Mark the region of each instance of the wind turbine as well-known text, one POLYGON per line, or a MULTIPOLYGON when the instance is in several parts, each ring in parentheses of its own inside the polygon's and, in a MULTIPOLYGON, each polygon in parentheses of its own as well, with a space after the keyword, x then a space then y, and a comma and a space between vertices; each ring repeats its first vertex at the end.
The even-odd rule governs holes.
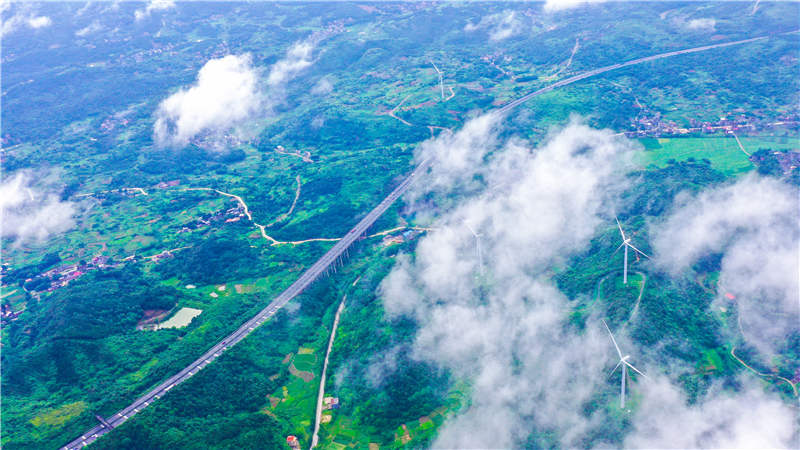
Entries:
POLYGON ((640 254, 648 258, 650 257, 630 243, 631 238, 626 236, 624 232, 618 219, 615 217, 619 230, 621 235, 622 241, 621 245, 616 249, 614 253, 620 250, 619 249, 624 247, 624 261, 623 280, 623 284, 627 284, 628 255, 628 249, 629 247, 640 254))
POLYGON ((483 270, 482 255, 480 243, 480 238, 482 235, 477 233, 467 222, 464 222, 465 225, 473 235, 475 237, 476 241, 477 252, 479 261, 479 265, 480 275, 483 276, 483 270))
POLYGON ((614 337, 604 319, 603 323, 607 330, 618 354, 620 359, 618 363, 612 371, 609 376, 613 375, 617 368, 622 367, 622 372, 620 394, 620 409, 624 409, 625 405, 626 383, 626 379, 628 376, 627 369, 629 368, 646 378, 648 377, 628 362, 630 355, 623 356, 621 351, 614 337))
POLYGON ((431 58, 429 60, 433 66, 436 71, 438 75, 442 99, 444 99, 445 98, 443 84, 443 76, 442 72, 441 72, 431 58))

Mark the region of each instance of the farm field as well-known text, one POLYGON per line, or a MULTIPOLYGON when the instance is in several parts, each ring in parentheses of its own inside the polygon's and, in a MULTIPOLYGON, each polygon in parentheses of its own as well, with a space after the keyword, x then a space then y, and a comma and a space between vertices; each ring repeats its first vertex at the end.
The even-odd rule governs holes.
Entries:
POLYGON ((707 159, 711 162, 712 167, 728 175, 737 175, 751 170, 755 167, 748 159, 747 155, 743 153, 732 136, 718 137, 691 137, 648 139, 644 145, 646 150, 644 155, 647 162, 664 168, 669 160, 685 161, 691 158, 696 160, 707 159))
POLYGON ((800 80, 797 76, 799 4, 784 2, 738 2, 352 3, 148 2, 12 2, 0 8, 3 23, 0 179, 1 447, 8 450, 58 448, 116 413, 223 341, 311 268, 420 164, 429 163, 401 197, 302 292, 207 366, 91 444, 91 448, 287 448, 287 436, 310 448, 322 367, 336 307, 346 298, 327 368, 326 395, 339 401, 324 413, 317 448, 733 448, 751 435, 761 448, 796 447, 800 437, 784 419, 795 412, 800 379, 800 331, 795 325, 796 202, 800 181, 800 80), (497 115, 498 108, 555 83, 578 78, 497 115), (772 437, 759 434, 753 414, 770 418, 772 437), (609 375, 623 353, 647 378, 626 365, 609 375), (620 376, 627 376, 627 405, 620 397, 620 376), (711 429, 691 417, 720 417, 711 429), (580 78, 603 66, 614 69, 580 78))
MULTIPOLYGON (((713 167, 727 175, 739 175, 752 170, 755 166, 742 150, 734 137, 730 136, 710 136, 706 137, 648 138, 640 139, 645 149, 644 158, 645 162, 660 167, 665 167, 669 160, 685 161, 691 158, 697 160, 708 159, 713 167)), ((800 147, 800 139, 796 136, 740 136, 739 139, 746 152, 751 153, 763 148, 775 151, 797 151, 800 147)))

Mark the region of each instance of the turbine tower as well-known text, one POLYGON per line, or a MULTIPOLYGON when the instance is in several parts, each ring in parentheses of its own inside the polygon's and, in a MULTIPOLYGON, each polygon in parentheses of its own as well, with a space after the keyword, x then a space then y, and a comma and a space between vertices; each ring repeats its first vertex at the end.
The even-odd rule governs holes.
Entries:
POLYGON ((433 66, 436 71, 438 75, 442 99, 444 99, 445 98, 443 84, 443 76, 442 72, 441 72, 431 58, 429 60, 433 66))
POLYGON ((482 235, 477 233, 467 222, 464 222, 465 225, 473 235, 475 237, 476 241, 477 252, 479 261, 479 270, 481 277, 483 274, 483 270, 482 255, 480 243, 480 238, 482 235))
POLYGON ((650 257, 630 243, 631 238, 626 236, 624 232, 618 219, 615 217, 616 222, 618 226, 622 241, 621 245, 616 249, 614 253, 620 250, 619 249, 624 247, 624 254, 623 277, 623 284, 627 284, 628 255, 628 248, 630 248, 637 252, 643 256, 648 258, 650 257))
POLYGON ((628 376, 627 369, 629 368, 646 378, 648 377, 628 362, 630 355, 623 356, 621 351, 614 337, 604 319, 603 323, 609 334, 619 356, 620 360, 610 374, 609 377, 621 366, 622 368, 622 372, 620 394, 620 409, 624 410, 625 405, 626 385, 626 379, 628 376))

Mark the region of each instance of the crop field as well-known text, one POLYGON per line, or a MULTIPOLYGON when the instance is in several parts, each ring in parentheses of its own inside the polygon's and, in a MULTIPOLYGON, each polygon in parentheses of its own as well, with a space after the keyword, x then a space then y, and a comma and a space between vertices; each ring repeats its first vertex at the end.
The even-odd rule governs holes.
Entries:
MULTIPOLYGON (((93 414, 109 415, 179 370, 266 305, 308 268, 413 169, 415 150, 428 139, 457 131, 469 120, 503 103, 583 71, 661 52, 755 36, 768 24, 793 27, 792 5, 770 4, 759 17, 743 16, 740 5, 721 3, 700 10, 718 18, 715 34, 676 32, 678 21, 698 13, 697 5, 641 4, 621 16, 618 2, 597 4, 597 17, 554 18, 527 4, 297 4, 197 3, 134 20, 135 3, 124 3, 109 13, 101 3, 85 6, 104 26, 87 38, 80 29, 91 24, 74 3, 44 3, 40 12, 53 18, 54 28, 4 37, 2 165, 5 174, 27 173, 47 197, 74 205, 73 226, 45 238, 4 245, 1 303, 20 315, 2 328, 2 447, 12 450, 56 447, 98 423, 93 414), (268 94, 270 105, 248 125, 247 137, 225 135, 224 149, 208 146, 205 134, 178 148, 158 145, 153 135, 160 102, 195 83, 201 66, 225 55, 250 55, 254 67, 266 74, 298 43, 314 41, 308 67, 268 94), (491 39, 490 21, 509 14, 527 24, 513 39, 491 39), (146 312, 178 312, 156 332, 136 329, 146 312), (444 99, 435 66, 442 71, 444 99)), ((383 231, 408 226, 430 227, 432 218, 400 200, 367 232, 377 234, 354 244, 342 266, 327 273, 242 342, 145 411, 93 445, 98 448, 179 448, 187 442, 206 448, 281 448, 290 433, 308 447, 322 366, 335 308, 346 294, 348 299, 331 353, 326 392, 342 402, 321 429, 321 448, 414 448, 430 446, 443 423, 469 405, 469 380, 412 355, 419 324, 384 311, 382 281, 399 260, 414 257, 417 239, 382 247, 383 231)), ((630 67, 548 92, 510 112, 498 133, 536 147, 573 119, 622 134, 643 116, 655 113, 680 125, 739 114, 762 124, 796 114, 799 96, 795 35, 779 35, 746 49, 728 48, 630 67)), ((714 292, 652 276, 645 260, 633 262, 629 286, 621 285, 620 261, 613 222, 592 238, 590 250, 552 269, 561 290, 575 302, 568 325, 583 328, 591 317, 602 314, 613 325, 626 324, 643 281, 647 279, 641 320, 664 320, 656 331, 631 322, 631 339, 647 347, 668 346, 671 358, 716 369, 689 373, 682 378, 692 395, 737 372, 716 322, 703 312, 714 292)), ((642 138, 641 183, 627 191, 619 212, 648 253, 646 224, 657 220, 679 190, 697 190, 760 169, 729 135, 642 138)), ((799 151, 800 137, 789 126, 738 136, 745 150, 799 151)), ((775 370, 790 378, 796 360, 789 355, 775 370)), ((591 407, 603 408, 612 396, 610 386, 591 407)), ((701 268, 711 287, 714 271, 713 261, 701 268)), ((611 429, 631 426, 621 415, 611 429)), ((623 445, 618 435, 609 446, 623 445)))
POLYGON ((655 141, 651 140, 645 143, 645 158, 648 163, 661 167, 665 167, 669 160, 685 161, 691 158, 696 160, 707 159, 711 162, 712 167, 728 175, 737 175, 753 169, 754 165, 748 160, 748 156, 740 149, 735 139, 731 136, 698 137, 660 138, 655 141))

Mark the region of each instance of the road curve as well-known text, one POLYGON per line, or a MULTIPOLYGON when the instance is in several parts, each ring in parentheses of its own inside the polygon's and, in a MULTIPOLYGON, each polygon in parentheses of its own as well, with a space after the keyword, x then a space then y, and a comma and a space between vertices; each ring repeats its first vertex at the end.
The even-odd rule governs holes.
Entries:
MULTIPOLYGON (((105 419, 112 428, 99 424, 61 448, 71 450, 83 447, 120 425, 166 393, 175 386, 185 381, 214 360, 222 353, 240 341, 273 315, 288 302, 299 294, 306 288, 334 262, 360 236, 403 194, 414 181, 427 171, 431 164, 431 160, 425 160, 376 207, 372 210, 352 229, 313 265, 302 274, 297 280, 257 314, 182 370, 137 399, 130 405, 105 419)), ((592 70, 570 77, 538 90, 525 95, 497 109, 496 112, 504 113, 532 98, 560 87, 606 72, 646 62, 683 54, 692 53, 723 47, 737 45, 766 39, 770 36, 753 38, 674 51, 641 58, 592 70)))
POLYGON ((243 339, 292 299, 298 295, 341 256, 343 252, 369 228, 408 188, 430 165, 430 161, 424 161, 377 206, 366 215, 359 223, 308 269, 290 286, 257 314, 182 370, 137 399, 127 407, 105 419, 112 428, 99 424, 64 446, 63 449, 76 449, 87 445, 126 421, 177 385, 185 381, 214 360, 221 354, 243 339))

